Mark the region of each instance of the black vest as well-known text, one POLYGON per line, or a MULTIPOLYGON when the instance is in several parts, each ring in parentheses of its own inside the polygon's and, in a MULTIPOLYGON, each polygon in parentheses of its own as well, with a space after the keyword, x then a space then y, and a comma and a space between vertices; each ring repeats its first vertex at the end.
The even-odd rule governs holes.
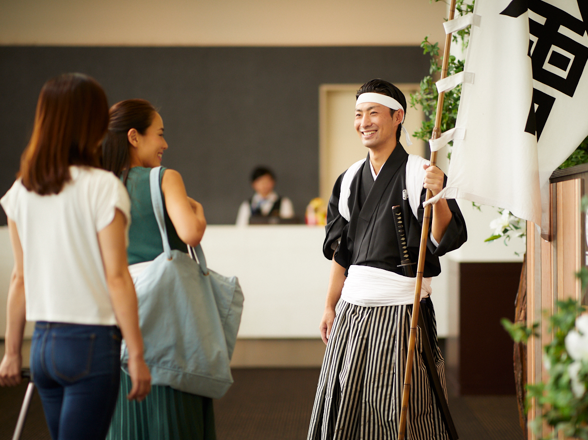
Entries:
POLYGON ((249 198, 249 204, 251 208, 251 217, 280 217, 280 211, 281 207, 282 197, 280 195, 266 216, 263 214, 259 206, 255 208, 252 207, 252 202, 253 198, 249 198))

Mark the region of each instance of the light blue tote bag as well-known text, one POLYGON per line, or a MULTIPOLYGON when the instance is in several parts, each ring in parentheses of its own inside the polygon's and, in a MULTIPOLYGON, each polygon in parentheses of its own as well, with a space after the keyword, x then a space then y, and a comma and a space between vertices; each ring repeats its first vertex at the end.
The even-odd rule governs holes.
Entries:
MULTIPOLYGON (((166 385, 185 392, 213 398, 221 398, 233 382, 230 365, 242 314, 244 297, 236 277, 225 277, 207 268, 205 256, 200 245, 194 248, 189 247, 190 254, 196 257, 197 261, 185 253, 170 248, 165 226, 163 204, 160 187, 160 166, 150 172, 150 184, 152 203, 161 234, 164 250, 135 280, 135 288, 138 296, 140 325, 144 342, 145 360, 150 369, 153 385, 166 385)), ((128 361, 128 352, 123 342, 121 360, 126 370, 128 361)))

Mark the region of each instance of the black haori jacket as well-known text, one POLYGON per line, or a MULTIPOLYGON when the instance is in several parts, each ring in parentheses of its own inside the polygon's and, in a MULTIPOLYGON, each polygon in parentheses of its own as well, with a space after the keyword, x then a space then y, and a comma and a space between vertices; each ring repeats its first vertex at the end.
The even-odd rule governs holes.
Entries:
MULTIPOLYGON (((400 205, 404 221, 410 258, 413 263, 417 262, 424 211, 422 204, 427 196, 421 182, 416 191, 422 188, 419 202, 418 193, 414 196, 416 217, 410 204, 407 186, 407 164, 410 158, 400 143, 397 145, 374 182, 368 159, 360 166, 351 182, 348 203, 350 219, 346 220, 339 211, 339 202, 344 173, 337 179, 329 202, 326 231, 326 238, 323 245, 323 251, 326 258, 332 259, 334 252, 336 262, 347 269, 352 265, 365 265, 390 271, 403 275, 400 265, 400 255, 392 211, 393 206, 400 205)), ((437 276, 441 271, 439 257, 450 251, 457 249, 467 240, 467 233, 464 219, 455 200, 446 200, 453 215, 449 225, 437 248, 429 236, 423 277, 437 276)), ((423 158, 412 156, 412 164, 409 168, 411 173, 413 169, 422 169, 423 158)))

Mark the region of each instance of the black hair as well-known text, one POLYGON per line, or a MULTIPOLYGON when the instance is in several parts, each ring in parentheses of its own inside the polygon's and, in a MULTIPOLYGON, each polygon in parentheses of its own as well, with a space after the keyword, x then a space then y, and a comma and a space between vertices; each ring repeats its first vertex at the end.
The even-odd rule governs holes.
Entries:
POLYGON ((131 99, 119 102, 112 106, 110 110, 110 118, 107 135, 104 139, 102 146, 102 164, 105 169, 111 171, 120 178, 121 174, 125 183, 130 169, 131 159, 130 150, 131 146, 127 135, 129 130, 133 128, 143 136, 152 123, 157 111, 153 105, 147 101, 142 99, 131 99))
POLYGON ((275 175, 271 169, 267 167, 263 166, 257 166, 252 172, 250 177, 251 183, 252 183, 260 177, 264 176, 265 175, 269 175, 275 182, 275 175))
MULTIPOLYGON (((356 101, 362 93, 379 93, 391 97, 400 103, 404 111, 405 117, 407 112, 407 103, 404 94, 395 86, 390 82, 380 79, 372 79, 360 87, 356 94, 356 101)), ((399 125, 397 129, 396 137, 396 141, 399 142, 401 131, 401 126, 399 125)), ((397 110, 390 109, 392 116, 397 110)))

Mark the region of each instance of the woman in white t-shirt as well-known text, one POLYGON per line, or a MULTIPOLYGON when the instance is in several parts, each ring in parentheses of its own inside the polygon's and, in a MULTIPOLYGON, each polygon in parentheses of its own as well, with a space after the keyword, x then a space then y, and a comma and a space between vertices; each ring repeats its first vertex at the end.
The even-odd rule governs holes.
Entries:
POLYGON ((105 93, 95 80, 83 74, 65 74, 49 80, 40 92, 32 137, 22 157, 19 177, 0 202, 6 213, 15 262, 8 294, 8 318, 5 342, 5 354, 0 367, 0 385, 8 386, 20 383, 21 367, 21 349, 25 320, 36 321, 31 350, 31 374, 40 394, 52 439, 104 439, 109 426, 119 389, 121 331, 130 352, 129 371, 133 386, 127 398, 141 400, 150 392, 150 373, 143 359, 143 344, 138 323, 137 301, 126 260, 126 237, 130 216, 129 198, 123 185, 112 173, 97 168, 100 161, 100 143, 108 127, 108 107, 105 93))

